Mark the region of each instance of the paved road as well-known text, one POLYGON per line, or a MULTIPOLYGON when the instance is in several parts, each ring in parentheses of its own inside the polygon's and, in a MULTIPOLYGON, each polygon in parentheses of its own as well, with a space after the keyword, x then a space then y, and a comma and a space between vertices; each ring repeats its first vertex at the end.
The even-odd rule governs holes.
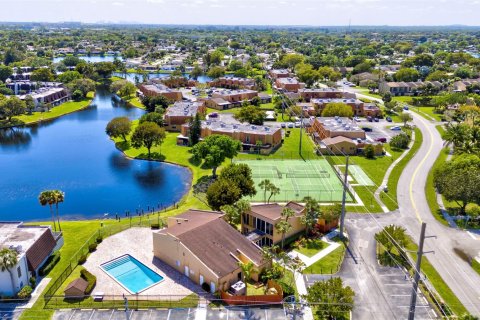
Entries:
MULTIPOLYGON (((402 268, 383 267, 378 264, 376 257, 376 243, 373 236, 384 226, 393 223, 397 217, 395 213, 381 214, 374 219, 371 215, 348 214, 346 219, 346 223, 349 236, 349 247, 340 271, 336 276, 340 276, 356 293, 353 314, 353 318, 362 320, 407 319, 408 309, 412 287, 412 282, 405 278, 406 273, 402 268)), ((431 319, 437 317, 423 296, 419 293, 416 314, 416 319, 431 319)), ((311 285, 316 281, 323 280, 331 276, 313 275, 304 275, 307 285, 311 285)))
POLYGON ((425 186, 428 173, 443 147, 443 143, 440 135, 436 129, 434 124, 414 113, 411 113, 415 124, 423 133, 423 143, 417 153, 405 168, 399 180, 397 188, 397 193, 400 212, 398 218, 398 223, 404 226, 417 242, 420 231, 421 221, 427 222, 427 235, 436 235, 438 239, 427 239, 425 245, 425 251, 434 250, 436 254, 429 254, 428 258, 432 264, 455 294, 459 298, 470 313, 480 316, 480 276, 464 261, 455 254, 454 248, 459 248, 469 254, 475 256, 480 252, 480 241, 474 239, 466 232, 444 226, 433 217, 428 205, 425 194, 425 186))

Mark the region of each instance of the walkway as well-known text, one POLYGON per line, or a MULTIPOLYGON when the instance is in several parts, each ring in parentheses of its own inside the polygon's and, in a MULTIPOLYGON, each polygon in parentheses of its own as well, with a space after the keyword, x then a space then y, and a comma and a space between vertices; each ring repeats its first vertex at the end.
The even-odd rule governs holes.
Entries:
POLYGON ((309 257, 295 250, 291 251, 288 255, 292 258, 298 258, 304 263, 306 268, 312 265, 318 261, 332 252, 340 246, 340 243, 332 241, 330 240, 339 234, 335 230, 326 235, 320 239, 330 245, 328 247, 320 251, 311 257, 309 257))
POLYGON ((388 207, 384 204, 380 196, 381 193, 388 184, 389 176, 390 178, 391 173, 396 166, 403 158, 407 156, 413 146, 413 145, 415 141, 415 133, 416 132, 412 131, 412 139, 409 144, 407 149, 402 153, 400 157, 395 160, 389 167, 386 172, 383 180, 381 184, 377 189, 374 194, 375 199, 382 209, 384 213, 390 212, 389 211, 388 207))

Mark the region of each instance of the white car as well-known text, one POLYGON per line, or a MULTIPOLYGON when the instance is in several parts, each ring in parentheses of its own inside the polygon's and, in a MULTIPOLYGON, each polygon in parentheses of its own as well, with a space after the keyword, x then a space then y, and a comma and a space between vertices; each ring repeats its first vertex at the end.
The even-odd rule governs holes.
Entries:
POLYGON ((288 129, 289 128, 294 128, 294 124, 290 122, 287 124, 288 129))
POLYGON ((295 122, 295 126, 296 128, 300 128, 301 127, 301 123, 302 122, 299 121, 295 122))

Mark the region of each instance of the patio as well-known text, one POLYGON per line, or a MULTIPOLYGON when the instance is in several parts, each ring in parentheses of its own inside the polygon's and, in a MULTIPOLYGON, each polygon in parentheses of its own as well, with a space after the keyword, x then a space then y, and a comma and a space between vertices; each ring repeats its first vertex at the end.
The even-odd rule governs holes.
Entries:
POLYGON ((200 292, 201 288, 195 284, 183 275, 158 259, 153 257, 153 253, 152 231, 147 228, 131 228, 120 233, 114 235, 103 240, 98 246, 95 252, 91 253, 87 260, 83 265, 85 268, 97 277, 97 282, 93 292, 101 292, 107 295, 116 295, 121 297, 123 294, 128 295, 131 294, 99 267, 100 265, 125 254, 129 254, 157 273, 164 277, 163 281, 138 294, 138 296, 151 296, 155 295, 174 296, 179 299, 189 295, 195 292, 200 292))

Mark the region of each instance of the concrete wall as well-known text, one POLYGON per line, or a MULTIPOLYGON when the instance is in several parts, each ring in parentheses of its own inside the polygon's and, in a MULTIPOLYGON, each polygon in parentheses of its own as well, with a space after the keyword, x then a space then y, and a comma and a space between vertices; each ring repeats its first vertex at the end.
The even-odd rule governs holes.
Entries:
POLYGON ((13 285, 12 283, 9 271, 0 271, 0 296, 13 296, 24 286, 29 284, 29 274, 25 255, 21 256, 17 264, 17 265, 10 270, 13 275, 13 285), (18 277, 18 267, 21 271, 21 277, 18 277))

